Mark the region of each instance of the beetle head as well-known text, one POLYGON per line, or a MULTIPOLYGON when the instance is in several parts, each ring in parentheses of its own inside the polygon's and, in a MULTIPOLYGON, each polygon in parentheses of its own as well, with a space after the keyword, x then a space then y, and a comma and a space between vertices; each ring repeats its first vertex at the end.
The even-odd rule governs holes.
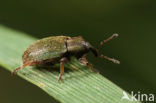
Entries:
POLYGON ((94 48, 89 42, 85 42, 84 45, 87 50, 91 51, 94 55, 95 56, 97 57, 98 56, 98 52, 97 49, 94 48))

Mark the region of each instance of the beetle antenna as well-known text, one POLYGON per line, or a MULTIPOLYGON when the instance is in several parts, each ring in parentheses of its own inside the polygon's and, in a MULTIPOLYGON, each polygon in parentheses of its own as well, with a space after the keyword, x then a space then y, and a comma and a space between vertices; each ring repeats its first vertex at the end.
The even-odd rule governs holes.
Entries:
POLYGON ((120 61, 117 60, 113 58, 108 57, 103 55, 99 55, 100 58, 103 58, 107 60, 111 61, 116 64, 120 64, 120 61))
POLYGON ((101 41, 99 46, 98 49, 105 43, 119 36, 117 35, 119 34, 114 33, 116 34, 114 34, 105 40, 101 41))

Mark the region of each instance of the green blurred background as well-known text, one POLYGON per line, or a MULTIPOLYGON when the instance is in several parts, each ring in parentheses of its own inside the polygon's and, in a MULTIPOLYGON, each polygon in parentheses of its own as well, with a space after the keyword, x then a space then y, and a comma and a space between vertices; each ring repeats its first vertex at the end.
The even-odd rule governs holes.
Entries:
MULTIPOLYGON (((156 93, 156 84, 155 80, 156 76, 156 45, 155 41, 156 37, 156 5, 155 7, 156 2, 152 0, 99 0, 32 0, 0 0, 0 24, 4 25, 19 31, 25 32, 29 34, 34 37, 41 38, 54 35, 61 35, 76 36, 81 35, 93 45, 96 47, 99 45, 99 42, 108 37, 114 33, 118 33, 120 37, 104 45, 101 49, 101 53, 118 59, 121 61, 121 65, 116 65, 105 60, 100 59, 96 59, 91 55, 89 53, 89 59, 99 71, 102 71, 101 74, 125 90, 129 92, 134 91, 137 93, 139 91, 142 93, 156 93)), ((56 102, 56 100, 52 98, 37 87, 18 77, 12 77, 9 72, 3 69, 0 69, 0 79, 1 83, 0 88, 0 103, 47 103, 56 102)))

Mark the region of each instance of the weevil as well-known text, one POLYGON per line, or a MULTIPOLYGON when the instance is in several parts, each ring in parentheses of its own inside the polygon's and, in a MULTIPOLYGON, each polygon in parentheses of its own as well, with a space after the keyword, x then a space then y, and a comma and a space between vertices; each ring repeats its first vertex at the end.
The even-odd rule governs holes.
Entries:
MULTIPOLYGON (((90 43, 83 39, 83 37, 79 36, 78 37, 60 36, 53 36, 45 38, 44 38, 37 41, 33 44, 28 47, 24 52, 22 57, 23 65, 17 68, 13 71, 13 74, 16 74, 17 71, 24 68, 28 66, 43 65, 45 65, 49 63, 53 64, 60 63, 60 73, 58 81, 60 81, 62 80, 62 76, 64 73, 64 64, 68 62, 72 56, 76 57, 82 65, 89 66, 89 67, 92 71, 96 72, 91 63, 88 62, 86 58, 86 54, 91 51, 95 57, 98 57, 106 59, 115 63, 117 64, 121 63, 118 60, 99 54, 98 49, 94 48, 90 43)), ((99 48, 105 43, 118 36, 118 34, 113 34, 113 35, 108 38, 109 39, 104 40, 100 43, 99 48)))

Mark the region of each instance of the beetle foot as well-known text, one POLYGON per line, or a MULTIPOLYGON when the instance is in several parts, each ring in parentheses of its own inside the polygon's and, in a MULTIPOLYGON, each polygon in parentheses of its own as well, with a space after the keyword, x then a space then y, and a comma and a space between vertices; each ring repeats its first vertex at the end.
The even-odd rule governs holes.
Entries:
POLYGON ((62 81, 62 77, 59 77, 58 82, 61 83, 62 81))
POLYGON ((16 68, 12 73, 13 76, 17 74, 17 70, 18 71, 20 67, 18 68, 16 68))

